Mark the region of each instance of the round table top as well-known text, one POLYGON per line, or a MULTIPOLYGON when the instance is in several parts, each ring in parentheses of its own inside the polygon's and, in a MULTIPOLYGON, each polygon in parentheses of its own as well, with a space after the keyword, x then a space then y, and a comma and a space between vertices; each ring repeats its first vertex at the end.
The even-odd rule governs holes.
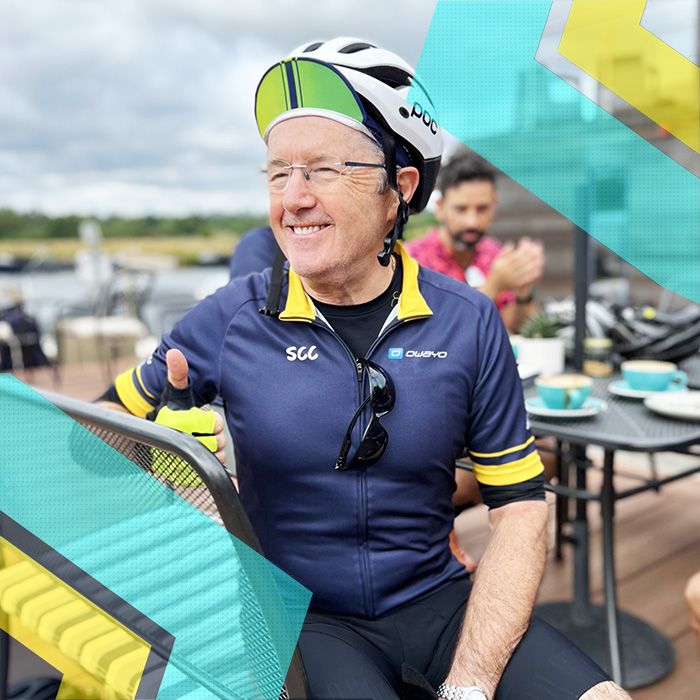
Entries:
MULTIPOLYGON (((620 379, 620 373, 604 378, 595 378, 591 396, 605 400, 608 409, 592 417, 570 418, 550 418, 528 415, 531 431, 537 436, 548 435, 577 444, 599 445, 609 449, 623 449, 637 451, 660 451, 686 447, 692 444, 700 444, 700 422, 666 417, 656 413, 645 406, 643 400, 626 398, 612 394, 608 389, 609 384, 620 379)), ((538 395, 535 386, 524 389, 525 398, 538 395)))

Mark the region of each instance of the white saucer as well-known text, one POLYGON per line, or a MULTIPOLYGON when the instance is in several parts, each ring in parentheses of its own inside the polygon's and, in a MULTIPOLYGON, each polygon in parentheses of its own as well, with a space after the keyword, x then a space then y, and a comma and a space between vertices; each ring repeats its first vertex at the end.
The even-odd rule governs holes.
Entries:
POLYGON ((675 392, 671 393, 665 392, 646 398, 644 402, 645 406, 655 412, 672 418, 676 418, 694 421, 700 421, 700 391, 687 391, 680 393, 675 392))
POLYGON ((666 390, 662 391, 640 390, 631 388, 626 380, 622 379, 610 383, 607 388, 610 393, 627 398, 642 399, 649 397, 670 394, 675 394, 686 391, 687 387, 677 384, 670 384, 666 390))
POLYGON ((547 407, 541 397, 537 396, 526 399, 525 403, 526 409, 530 414, 543 417, 560 418, 578 418, 595 416, 602 411, 607 410, 607 405, 605 401, 601 399, 591 397, 587 398, 582 407, 575 409, 555 409, 547 407))

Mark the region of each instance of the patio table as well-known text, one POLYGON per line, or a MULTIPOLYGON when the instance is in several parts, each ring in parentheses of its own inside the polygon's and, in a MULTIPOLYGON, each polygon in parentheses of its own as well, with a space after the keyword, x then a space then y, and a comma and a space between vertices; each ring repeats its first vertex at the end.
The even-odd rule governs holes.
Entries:
MULTIPOLYGON (((608 392, 607 385, 621 376, 614 375, 603 379, 595 379, 591 395, 607 401, 607 410, 589 418, 557 419, 529 416, 532 433, 537 436, 552 436, 557 440, 560 456, 564 443, 568 444, 576 465, 576 487, 569 487, 568 478, 547 487, 556 493, 559 507, 570 498, 576 499, 576 516, 572 521, 572 536, 566 539, 575 545, 573 561, 573 598, 571 602, 537 605, 537 614, 569 637, 609 672, 614 680, 627 688, 635 688, 652 683, 665 676, 673 666, 674 652, 670 640, 641 619, 620 610, 617 605, 614 547, 614 501, 649 490, 700 471, 700 464, 661 478, 654 473, 639 485, 625 490, 616 490, 613 480, 615 455, 618 450, 649 452, 667 451, 688 453, 691 445, 700 444, 700 423, 663 417, 646 408, 642 401, 618 397, 608 392), (592 500, 601 502, 603 566, 605 601, 603 606, 591 604, 589 593, 588 529, 586 503, 592 500), (602 485, 596 493, 588 489, 586 483, 585 449, 586 445, 597 445, 604 449, 602 485)), ((526 398, 537 394, 533 386, 524 390, 526 398)))

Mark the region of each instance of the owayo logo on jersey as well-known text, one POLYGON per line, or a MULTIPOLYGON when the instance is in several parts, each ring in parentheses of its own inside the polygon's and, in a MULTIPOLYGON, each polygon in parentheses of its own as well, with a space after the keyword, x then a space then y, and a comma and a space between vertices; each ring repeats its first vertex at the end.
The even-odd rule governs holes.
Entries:
POLYGON ((287 361, 293 361, 298 360, 302 361, 309 360, 315 360, 318 358, 317 347, 313 345, 309 347, 305 346, 296 347, 298 346, 290 346, 286 348, 287 361))
POLYGON ((409 350, 405 352, 405 358, 432 358, 443 359, 448 356, 448 352, 443 350, 433 351, 435 350, 409 350))

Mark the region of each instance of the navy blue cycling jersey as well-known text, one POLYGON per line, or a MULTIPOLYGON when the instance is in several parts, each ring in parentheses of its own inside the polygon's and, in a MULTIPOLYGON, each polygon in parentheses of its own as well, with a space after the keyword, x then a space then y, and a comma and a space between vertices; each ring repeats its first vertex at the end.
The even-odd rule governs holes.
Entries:
MULTIPOLYGON (((278 318, 261 315, 269 282, 270 270, 233 281, 191 310, 173 329, 150 359, 118 377, 115 386, 121 400, 134 414, 145 415, 158 402, 166 377, 165 352, 179 347, 187 357, 197 402, 208 403, 218 392, 224 399, 226 417, 234 445, 241 498, 267 557, 313 592, 312 607, 329 612, 373 618, 465 576, 465 569, 451 554, 447 540, 453 523, 454 462, 467 446, 478 482, 494 487, 529 483, 544 470, 526 423, 522 391, 510 343, 495 306, 485 295, 447 277, 422 268, 399 246, 404 273, 401 296, 367 355, 392 377, 396 393, 395 407, 380 420, 390 436, 387 449, 377 463, 347 472, 333 469, 349 422, 368 391, 368 379, 359 373, 352 353, 316 310, 296 274, 290 270, 283 294, 284 309, 278 318)), ((352 455, 371 416, 369 408, 353 432, 352 455)))

